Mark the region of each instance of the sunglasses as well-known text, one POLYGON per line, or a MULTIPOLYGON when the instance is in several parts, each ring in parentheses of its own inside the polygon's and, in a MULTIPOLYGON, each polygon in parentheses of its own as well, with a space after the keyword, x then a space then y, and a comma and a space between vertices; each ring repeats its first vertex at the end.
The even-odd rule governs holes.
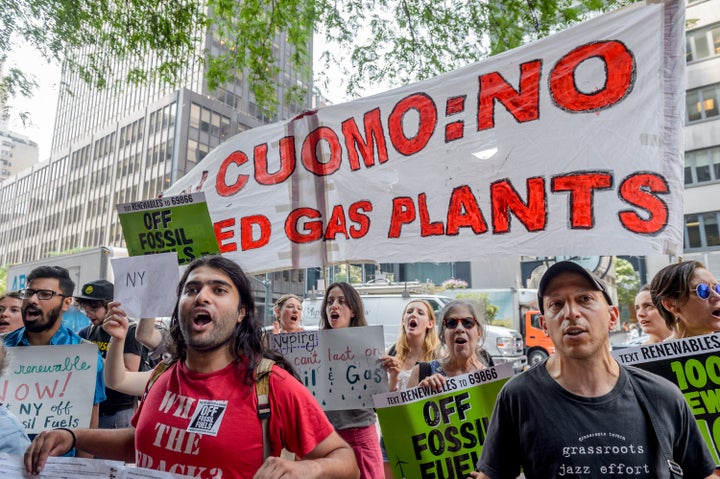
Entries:
POLYGON ((76 301, 76 307, 83 311, 94 311, 99 309, 105 306, 105 302, 97 300, 91 301, 76 301))
POLYGON ((477 322, 474 318, 470 317, 466 317, 464 318, 448 318, 443 321, 444 326, 448 329, 456 329, 461 322, 462 324, 463 328, 467 330, 474 328, 477 324, 477 322))
POLYGON ((699 283, 694 290, 698 297, 704 300, 708 300, 711 294, 711 291, 713 291, 720 296, 720 283, 715 283, 712 287, 707 283, 699 283))

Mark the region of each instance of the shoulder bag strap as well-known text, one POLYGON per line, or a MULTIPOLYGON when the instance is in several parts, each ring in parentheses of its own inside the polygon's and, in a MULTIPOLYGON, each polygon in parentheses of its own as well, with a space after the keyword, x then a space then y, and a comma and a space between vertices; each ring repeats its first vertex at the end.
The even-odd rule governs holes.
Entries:
POLYGON ((269 419, 271 415, 271 410, 269 398, 269 378, 270 372, 275 362, 267 358, 262 358, 255 371, 255 386, 258 404, 257 409, 258 416, 261 422, 263 438, 263 460, 267 459, 271 454, 271 446, 269 438, 269 419))
POLYGON ((175 360, 172 358, 167 358, 156 365, 156 366, 152 371, 145 388, 145 392, 144 395, 146 395, 152 386, 162 374, 174 364, 175 360))
POLYGON ((431 375, 432 373, 432 368, 430 362, 421 361, 419 363, 418 361, 419 369, 419 373, 418 382, 431 375))
POLYGON ((652 405, 645 393, 639 385, 631 372, 626 371, 630 383, 643 411, 650 421, 650 425, 656 437, 671 474, 671 478, 678 479, 683 477, 683 471, 680 465, 674 461, 670 446, 670 437, 667 433, 662 422, 656 415, 652 405))

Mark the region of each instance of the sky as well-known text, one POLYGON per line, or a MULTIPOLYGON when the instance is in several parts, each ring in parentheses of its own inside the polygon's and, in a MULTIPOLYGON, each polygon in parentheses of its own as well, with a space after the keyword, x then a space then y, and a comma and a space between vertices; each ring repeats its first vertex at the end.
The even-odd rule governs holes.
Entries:
POLYGON ((20 97, 12 99, 8 102, 11 108, 9 122, 9 130, 26 136, 38 144, 40 161, 48 160, 50 152, 60 78, 60 66, 56 64, 48 64, 35 49, 25 46, 10 52, 5 68, 14 63, 25 71, 34 75, 38 86, 33 97, 28 99, 20 97), (31 124, 23 125, 19 117, 19 112, 29 112, 31 117, 31 124))
MULTIPOLYGON (((23 45, 10 53, 5 68, 13 63, 19 66, 25 71, 33 74, 38 84, 38 88, 31 99, 19 98, 14 99, 9 102, 11 107, 9 123, 10 131, 27 136, 38 144, 40 162, 49 159, 57 102, 60 78, 60 66, 56 64, 48 64, 37 51, 27 45, 23 45), (23 125, 18 115, 22 111, 30 112, 31 124, 23 125)), ((342 75, 327 74, 331 82, 327 91, 323 91, 324 96, 336 104, 351 100, 345 94, 345 87, 340 83, 342 75)), ((314 41, 315 65, 319 65, 319 55, 326 48, 323 36, 316 35, 314 41)), ((381 86, 371 91, 367 91, 367 95, 381 92, 388 87, 381 86)))

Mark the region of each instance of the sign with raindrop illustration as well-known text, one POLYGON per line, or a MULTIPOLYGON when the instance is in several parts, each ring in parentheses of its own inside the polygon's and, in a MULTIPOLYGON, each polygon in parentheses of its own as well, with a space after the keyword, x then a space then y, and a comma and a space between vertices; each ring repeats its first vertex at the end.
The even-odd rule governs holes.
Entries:
POLYGON ((294 367, 304 385, 308 388, 324 410, 335 410, 373 407, 372 395, 388 392, 387 374, 380 364, 379 358, 385 354, 383 330, 382 326, 368 326, 325 330, 313 330, 294 333, 274 334, 269 337, 270 348, 281 352, 294 367))

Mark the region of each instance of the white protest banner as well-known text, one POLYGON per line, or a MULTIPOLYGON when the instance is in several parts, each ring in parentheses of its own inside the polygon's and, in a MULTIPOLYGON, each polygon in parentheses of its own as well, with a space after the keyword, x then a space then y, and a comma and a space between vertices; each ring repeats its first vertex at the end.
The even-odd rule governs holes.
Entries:
POLYGON ((612 354, 621 364, 635 366, 666 378, 678 386, 689 406, 717 466, 720 466, 720 332, 711 334, 616 350, 612 354))
POLYGON ((213 150, 190 172, 167 190, 168 196, 193 191, 202 185, 221 252, 242 264, 248 272, 310 267, 345 261, 407 262, 472 260, 493 255, 538 255, 677 254, 682 251, 683 131, 685 88, 684 1, 643 2, 596 18, 549 37, 436 78, 344 104, 308 112, 288 121, 256 128, 233 137, 213 150))
POLYGON ((379 357, 384 354, 383 326, 367 326, 269 335, 269 347, 281 352, 293 366, 304 384, 308 388, 324 410, 333 410, 373 407, 372 395, 387 392, 388 387, 387 374, 379 363, 379 357))
POLYGON ((8 348, 10 355, 10 364, 7 372, 0 379, 0 402, 4 403, 17 417, 28 434, 36 434, 45 430, 61 427, 70 428, 89 427, 97 374, 98 350, 96 344, 79 344, 74 345, 16 347, 8 348))
POLYGON ((176 288, 179 282, 179 273, 177 252, 171 252, 148 255, 111 259, 114 276, 114 299, 121 302, 128 316, 140 318, 167 316, 171 315, 177 300, 176 288))

